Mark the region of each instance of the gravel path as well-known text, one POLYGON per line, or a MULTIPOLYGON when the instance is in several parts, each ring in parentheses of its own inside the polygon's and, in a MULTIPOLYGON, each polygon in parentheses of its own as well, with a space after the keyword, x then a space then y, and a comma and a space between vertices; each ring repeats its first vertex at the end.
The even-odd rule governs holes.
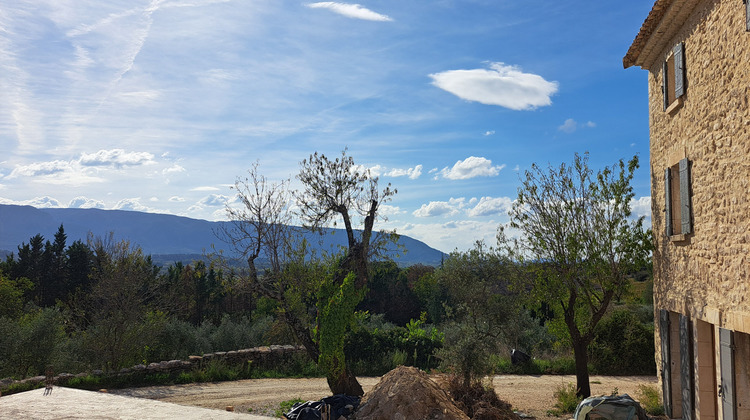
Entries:
MULTIPOLYGON (((280 402, 297 398, 304 400, 317 400, 330 395, 325 379, 319 378, 306 379, 262 379, 215 383, 195 384, 114 390, 109 392, 123 395, 157 400, 184 405, 218 409, 224 409, 228 406, 234 406, 236 412, 270 416, 279 406, 280 402)), ((516 409, 539 418, 556 419, 545 414, 554 406, 555 400, 553 395, 556 389, 569 383, 575 383, 575 376, 570 375, 556 376, 548 375, 532 376, 502 375, 493 377, 493 385, 500 398, 510 403, 516 409)), ((615 389, 621 394, 626 393, 637 399, 639 385, 657 385, 656 377, 619 377, 591 376, 592 395, 610 395, 615 389)), ((366 393, 376 385, 380 378, 364 377, 359 379, 366 393)))

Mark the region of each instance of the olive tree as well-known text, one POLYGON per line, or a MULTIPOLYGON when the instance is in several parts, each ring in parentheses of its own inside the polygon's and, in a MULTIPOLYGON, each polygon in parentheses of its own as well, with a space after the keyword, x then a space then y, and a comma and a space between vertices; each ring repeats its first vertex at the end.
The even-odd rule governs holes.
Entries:
POLYGON ((363 390, 347 366, 343 356, 343 335, 348 327, 346 321, 366 292, 368 261, 386 240, 395 238, 393 234, 373 234, 373 228, 381 205, 397 192, 388 185, 381 191, 378 186, 378 178, 355 164, 345 149, 339 158, 332 160, 322 154, 315 153, 301 162, 300 172, 297 176, 303 186, 300 191, 290 192, 287 182, 271 183, 259 173, 257 164, 250 169, 249 176, 236 182, 237 196, 242 205, 239 209, 227 205, 227 214, 232 222, 219 232, 219 236, 248 261, 248 286, 254 291, 279 303, 280 314, 306 349, 309 356, 327 369, 329 386, 334 394, 363 395, 363 390), (343 256, 332 261, 333 269, 327 268, 311 254, 305 241, 293 240, 300 236, 297 228, 290 225, 294 216, 300 217, 306 229, 323 232, 328 227, 342 222, 347 236, 347 248, 343 256), (261 274, 256 266, 259 257, 264 257, 267 267, 261 274), (290 209, 294 196, 299 212, 294 215, 290 209))
POLYGON ((509 212, 510 224, 499 229, 498 240, 501 247, 524 268, 532 272, 517 277, 522 281, 521 287, 529 293, 531 303, 552 305, 557 313, 562 315, 574 354, 577 380, 577 394, 582 397, 590 396, 588 362, 588 347, 594 336, 594 328, 604 315, 615 297, 627 287, 629 274, 647 257, 650 250, 650 241, 642 226, 643 218, 634 220, 631 216, 631 200, 634 196, 631 182, 639 163, 637 155, 627 163, 623 161, 594 173, 588 166, 588 154, 576 154, 571 164, 563 164, 544 169, 535 164, 522 177, 517 199, 509 212))

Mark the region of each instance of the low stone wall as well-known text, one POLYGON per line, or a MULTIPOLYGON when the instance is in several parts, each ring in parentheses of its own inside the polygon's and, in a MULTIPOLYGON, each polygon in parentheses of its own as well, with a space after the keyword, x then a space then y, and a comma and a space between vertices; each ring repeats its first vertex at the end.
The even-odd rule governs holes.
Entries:
MULTIPOLYGON (((189 356, 189 360, 175 360, 156 362, 145 365, 141 364, 115 372, 105 372, 101 370, 95 370, 78 374, 62 373, 54 377, 54 385, 64 385, 68 383, 71 379, 89 376, 113 377, 135 375, 147 375, 160 373, 177 374, 199 369, 214 361, 219 361, 233 366, 246 364, 250 362, 254 368, 270 369, 288 362, 297 354, 306 354, 303 346, 283 345, 273 345, 233 351, 209 353, 202 356, 189 356)), ((17 381, 7 378, 0 380, 0 389, 5 389, 14 384, 27 384, 31 387, 43 386, 46 380, 46 376, 37 376, 17 381)))

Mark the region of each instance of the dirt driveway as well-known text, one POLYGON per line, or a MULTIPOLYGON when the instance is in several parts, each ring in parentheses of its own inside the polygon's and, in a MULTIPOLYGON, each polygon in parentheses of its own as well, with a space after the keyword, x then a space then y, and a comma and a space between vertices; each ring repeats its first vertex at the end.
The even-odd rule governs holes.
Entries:
MULTIPOLYGON (((319 378, 307 379, 262 379, 215 383, 210 383, 111 390, 110 393, 152 399, 179 404, 219 409, 224 409, 228 406, 234 406, 236 412, 252 413, 258 415, 271 415, 279 406, 280 402, 297 398, 304 400, 317 400, 330 395, 325 379, 319 378)), ((558 376, 547 375, 533 376, 502 375, 493 377, 493 385, 500 398, 512 404, 515 409, 538 418, 555 419, 547 416, 547 410, 553 408, 555 400, 553 394, 557 388, 570 383, 575 383, 575 376, 568 375, 558 376)), ((626 393, 638 398, 638 385, 657 385, 656 377, 619 377, 591 376, 592 395, 609 395, 616 390, 621 394, 626 393)), ((380 378, 364 377, 359 379, 366 393, 376 385, 380 378)))

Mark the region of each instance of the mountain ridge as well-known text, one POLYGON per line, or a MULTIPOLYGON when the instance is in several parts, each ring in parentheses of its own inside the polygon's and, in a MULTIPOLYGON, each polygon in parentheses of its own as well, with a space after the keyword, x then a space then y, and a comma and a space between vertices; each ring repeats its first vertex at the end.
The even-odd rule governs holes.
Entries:
MULTIPOLYGON (((103 237, 112 232, 115 240, 127 240, 141 248, 145 254, 167 258, 180 255, 191 256, 202 255, 211 249, 212 244, 226 253, 231 252, 230 246, 219 239, 214 233, 220 230, 222 226, 232 222, 215 222, 174 215, 123 210, 84 209, 70 208, 39 208, 28 206, 0 204, 0 251, 16 252, 18 246, 29 241, 31 237, 40 234, 47 240, 52 240, 61 224, 67 236, 67 245, 78 239, 85 241, 90 232, 95 236, 103 237)), ((393 260, 402 265, 424 264, 438 266, 445 254, 415 239, 402 235, 397 244, 407 251, 393 260)), ((346 233, 341 229, 327 229, 325 236, 309 232, 304 233, 306 239, 319 249, 327 250, 346 245, 346 233)), ((387 250, 391 257, 395 257, 396 248, 387 250)))

